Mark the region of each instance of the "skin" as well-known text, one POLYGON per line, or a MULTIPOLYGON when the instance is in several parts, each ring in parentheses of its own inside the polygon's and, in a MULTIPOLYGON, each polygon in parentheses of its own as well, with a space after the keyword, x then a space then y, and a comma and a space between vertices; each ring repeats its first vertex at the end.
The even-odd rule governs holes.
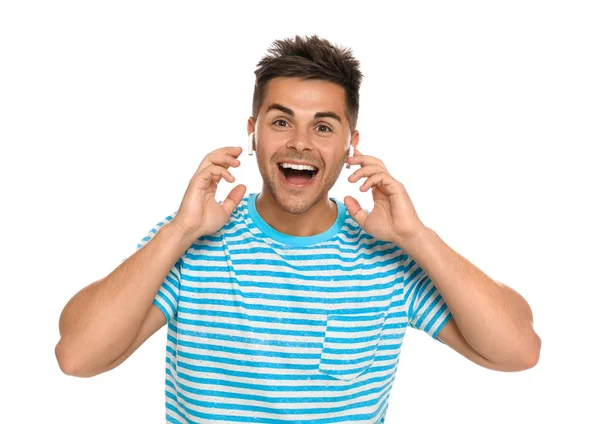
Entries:
POLYGON ((359 141, 359 132, 351 129, 346 113, 345 91, 341 86, 327 81, 277 77, 267 83, 265 98, 255 119, 250 117, 247 124, 248 135, 254 131, 254 148, 260 173, 263 180, 263 188, 256 201, 257 211, 266 222, 278 231, 295 236, 310 236, 324 232, 334 223, 337 216, 337 206, 329 197, 328 193, 337 180, 349 155, 350 145, 356 148, 359 141), (319 172, 313 177, 315 181, 308 188, 296 189, 288 187, 280 180, 278 163, 287 159, 305 161, 319 168, 319 172), (332 117, 314 117, 317 112, 334 112, 342 122, 332 117), (289 108, 293 115, 278 109, 267 110, 273 103, 289 108))
MULTIPOLYGON (((263 181, 263 189, 257 200, 257 208, 262 218, 278 231, 291 235, 308 236, 322 233, 332 225, 337 215, 337 206, 328 198, 328 192, 337 180, 345 162, 361 167, 347 179, 355 183, 364 178, 360 191, 372 190, 374 206, 369 216, 351 195, 343 198, 350 214, 363 229, 378 239, 392 241, 401 246, 431 277, 454 315, 438 334, 438 339, 462 355, 481 366, 500 371, 520 371, 534 366, 538 362, 541 340, 533 330, 533 317, 529 305, 515 290, 488 277, 450 248, 432 231, 422 224, 403 185, 392 177, 380 159, 360 153, 356 148, 359 140, 358 131, 351 131, 345 112, 345 94, 342 87, 325 81, 278 78, 271 81, 257 118, 248 120, 248 133, 254 132, 258 164, 263 181), (295 159, 317 165, 320 170, 311 188, 299 190, 286 187, 279 179, 278 161, 295 159), (330 117, 314 118, 316 112, 333 112, 340 117, 341 123, 330 117), (293 112, 293 116, 280 110, 266 110, 276 102, 293 112), (349 157, 349 144, 355 148, 354 157, 349 157)), ((147 307, 170 268, 197 237, 198 212, 193 210, 185 215, 193 217, 190 226, 194 231, 180 230, 188 225, 167 224, 149 242, 108 276, 90 285, 71 300, 61 315, 59 326, 61 338, 55 350, 61 368, 66 374, 88 377, 110 370, 123 362, 166 322, 163 313, 154 305, 147 307), (131 304, 133 296, 140 301, 131 304)), ((213 196, 218 180, 236 181, 226 168, 239 165, 240 147, 226 147, 213 152, 204 159, 191 182, 180 210, 204 204, 194 188, 200 187, 202 192, 210 179, 215 183, 210 192, 213 196)), ((245 186, 239 185, 231 191, 223 206, 218 206, 214 200, 211 225, 198 231, 210 234, 227 219, 244 194, 245 186)))

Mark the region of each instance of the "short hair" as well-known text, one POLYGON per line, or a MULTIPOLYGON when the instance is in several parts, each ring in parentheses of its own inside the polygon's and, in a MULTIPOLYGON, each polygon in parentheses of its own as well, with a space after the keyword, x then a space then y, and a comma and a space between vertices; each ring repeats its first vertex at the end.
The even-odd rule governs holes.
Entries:
POLYGON ((272 79, 278 77, 298 77, 304 79, 318 79, 336 83, 345 89, 346 113, 352 132, 356 128, 359 106, 359 90, 363 75, 359 69, 360 65, 358 60, 354 58, 351 49, 333 45, 328 41, 315 35, 303 37, 296 35, 295 38, 288 38, 274 41, 267 51, 268 52, 258 63, 255 71, 256 79, 254 89, 252 108, 252 116, 256 119, 265 97, 267 83, 272 79))

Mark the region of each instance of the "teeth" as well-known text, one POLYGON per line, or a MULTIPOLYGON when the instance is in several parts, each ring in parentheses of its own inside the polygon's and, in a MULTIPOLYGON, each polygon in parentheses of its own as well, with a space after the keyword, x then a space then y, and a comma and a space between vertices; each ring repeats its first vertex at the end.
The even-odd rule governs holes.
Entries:
POLYGON ((307 165, 301 165, 285 163, 281 163, 280 166, 284 168, 290 168, 298 170, 302 170, 315 171, 316 169, 317 168, 307 165))

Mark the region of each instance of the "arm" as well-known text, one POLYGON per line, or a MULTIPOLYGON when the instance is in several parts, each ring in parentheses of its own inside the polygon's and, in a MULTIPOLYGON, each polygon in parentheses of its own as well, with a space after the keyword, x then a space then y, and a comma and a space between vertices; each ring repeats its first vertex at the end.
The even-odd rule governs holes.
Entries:
POLYGON ((59 328, 61 337, 55 349, 56 356, 63 373, 80 376, 91 376, 118 365, 162 325, 153 306, 154 300, 167 321, 176 313, 179 282, 179 267, 175 265, 192 243, 205 234, 212 234, 224 225, 242 199, 246 189, 243 184, 237 185, 222 202, 217 202, 214 196, 219 182, 223 178, 230 182, 236 181, 228 170, 230 166, 239 166, 240 146, 219 148, 205 156, 189 183, 175 218, 166 218, 167 223, 160 223, 158 232, 152 231, 153 237, 106 277, 89 285, 74 296, 65 307, 60 317, 59 328))
MULTIPOLYGON (((350 214, 362 228, 376 239, 390 241, 401 247, 418 266, 417 277, 421 281, 415 281, 413 277, 409 282, 413 290, 417 287, 426 288, 431 285, 439 292, 427 307, 422 303, 435 292, 429 290, 420 304, 416 306, 417 313, 410 312, 412 325, 427 331, 454 346, 460 343, 457 332, 477 355, 495 366, 514 369, 534 366, 538 360, 541 344, 541 340, 533 329, 529 307, 517 293, 504 288, 444 243, 436 233, 422 223, 403 184, 392 177, 381 160, 372 156, 364 155, 355 148, 354 156, 346 158, 349 164, 357 164, 362 166, 347 179, 352 182, 367 178, 360 188, 361 192, 373 188, 374 209, 368 214, 352 196, 346 196, 344 200, 350 214), (433 305, 439 304, 441 299, 446 303, 433 316, 429 317, 433 305), (452 316, 443 327, 450 325, 446 331, 438 330, 448 316, 452 316), (423 327, 425 318, 431 318, 423 327)), ((420 297, 412 293, 413 299, 420 297)))
POLYGON ((134 352, 151 336, 163 326, 166 324, 166 319, 164 314, 157 306, 152 305, 141 327, 132 344, 115 360, 106 366, 93 370, 89 370, 88 374, 83 374, 79 377, 89 377, 106 372, 115 368, 121 364, 134 352))
POLYGON ((78 376, 92 376, 104 371, 106 367, 118 360, 131 347, 137 348, 136 341, 142 343, 161 326, 154 312, 142 332, 141 330, 152 305, 153 300, 166 276, 174 265, 194 241, 189 236, 170 224, 165 224, 149 242, 137 251, 107 276, 89 285, 76 294, 67 304, 61 314, 59 322, 60 339, 55 349, 55 353, 61 370, 67 374, 78 376))
POLYGON ((449 308, 453 316, 438 335, 438 339, 468 358, 489 368, 503 370, 513 370, 529 368, 537 363, 541 346, 541 340, 534 330, 531 309, 523 298, 507 286, 497 283, 443 242, 439 236, 428 227, 407 239, 396 240, 396 244, 406 251, 429 276, 449 308))
MULTIPOLYGON (((466 358, 483 367, 493 370, 507 372, 512 372, 521 371, 533 367, 535 363, 495 364, 489 361, 474 350, 467 342, 458 328, 455 320, 452 317, 448 322, 440 331, 437 338, 445 344, 466 358)), ((496 281, 505 296, 513 302, 520 306, 522 312, 529 317, 529 322, 533 325, 533 319, 532 312, 527 302, 515 291, 509 287, 501 283, 496 281)))

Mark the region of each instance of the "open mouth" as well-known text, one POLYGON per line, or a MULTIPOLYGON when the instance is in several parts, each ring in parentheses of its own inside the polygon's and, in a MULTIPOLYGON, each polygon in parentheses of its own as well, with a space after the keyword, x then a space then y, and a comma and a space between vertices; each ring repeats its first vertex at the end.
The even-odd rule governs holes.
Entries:
POLYGON ((310 182, 316 175, 320 171, 317 167, 314 170, 302 169, 301 170, 288 167, 283 167, 281 162, 278 164, 279 170, 285 180, 291 184, 299 186, 304 185, 310 182))

